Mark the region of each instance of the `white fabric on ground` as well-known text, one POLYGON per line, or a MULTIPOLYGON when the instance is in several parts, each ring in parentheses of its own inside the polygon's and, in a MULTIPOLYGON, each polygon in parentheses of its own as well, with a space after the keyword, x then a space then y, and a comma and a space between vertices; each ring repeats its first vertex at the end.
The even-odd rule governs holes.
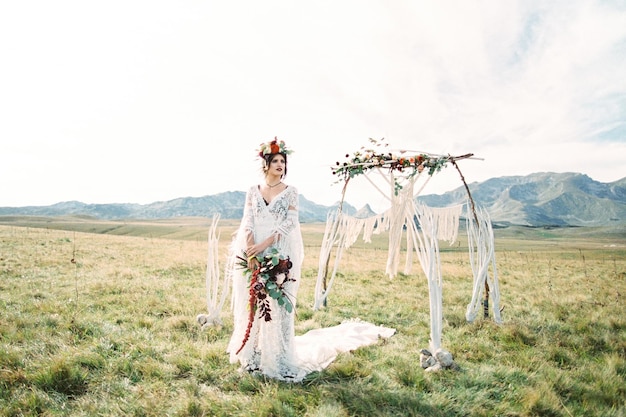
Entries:
POLYGON ((305 371, 305 375, 310 372, 322 370, 335 360, 338 354, 355 350, 360 347, 368 346, 377 343, 380 338, 389 338, 395 333, 395 329, 379 326, 366 322, 355 320, 343 322, 339 325, 331 327, 311 330, 300 336, 295 336, 295 346, 296 358, 300 367, 305 371))

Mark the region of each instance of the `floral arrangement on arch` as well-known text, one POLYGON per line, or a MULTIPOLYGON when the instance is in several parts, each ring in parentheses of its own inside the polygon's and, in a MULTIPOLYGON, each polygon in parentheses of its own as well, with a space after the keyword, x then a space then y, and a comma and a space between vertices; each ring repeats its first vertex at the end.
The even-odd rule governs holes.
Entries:
POLYGON ((281 256, 277 249, 273 248, 270 253, 264 256, 259 256, 255 258, 260 262, 260 266, 253 271, 248 268, 248 258, 244 252, 243 256, 237 256, 239 266, 243 269, 248 279, 249 297, 249 301, 248 306, 249 310, 248 325, 241 346, 236 353, 240 352, 248 341, 257 310, 259 313, 259 318, 267 322, 272 321, 270 303, 270 298, 275 299, 279 306, 284 307, 290 314, 294 309, 294 304, 285 289, 285 285, 289 282, 295 282, 296 280, 290 276, 289 272, 292 267, 292 263, 289 257, 285 257, 281 256))
MULTIPOLYGON (((435 156, 424 153, 418 153, 412 154, 406 151, 390 152, 381 152, 374 149, 362 147, 361 150, 355 152, 352 156, 346 154, 347 161, 343 162, 336 162, 336 164, 332 169, 332 174, 340 177, 338 181, 343 181, 347 182, 352 178, 359 175, 364 174, 369 170, 376 168, 385 168, 400 173, 403 178, 408 179, 422 173, 426 168, 429 176, 440 171, 450 161, 450 157, 446 156, 435 156)), ((385 143, 383 138, 379 141, 370 138, 368 141, 378 147, 386 147, 389 145, 385 143)), ((402 187, 397 178, 395 180, 395 191, 396 195, 402 187)))

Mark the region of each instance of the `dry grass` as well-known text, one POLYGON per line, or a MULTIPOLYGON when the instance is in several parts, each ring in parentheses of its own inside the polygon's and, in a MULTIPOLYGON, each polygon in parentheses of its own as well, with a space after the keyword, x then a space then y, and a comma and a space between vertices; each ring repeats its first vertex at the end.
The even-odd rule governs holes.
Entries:
MULTIPOLYGON (((385 343, 340 356, 326 371, 311 375, 303 384, 291 385, 238 373, 224 352, 231 328, 229 312, 224 310, 224 326, 202 331, 195 322, 195 315, 206 310, 205 283, 207 219, 145 222, 98 222, 88 219, 28 219, 3 219, 0 235, 0 416, 38 415, 227 416, 234 415, 290 416, 625 416, 626 382, 626 252, 624 231, 500 229, 496 233, 504 324, 500 326, 482 318, 471 324, 464 322, 465 309, 471 295, 470 271, 464 243, 442 248, 444 276, 444 346, 453 353, 462 370, 427 375, 418 365, 419 349, 428 345, 429 321, 427 285, 416 263, 413 273, 390 280, 384 276, 386 236, 377 236, 372 244, 359 243, 346 253, 326 310, 311 310, 323 225, 303 225, 307 255, 300 293, 297 324, 299 332, 356 317, 397 328, 398 333, 385 343)), ((236 222, 222 222, 220 247, 223 254, 236 222)))

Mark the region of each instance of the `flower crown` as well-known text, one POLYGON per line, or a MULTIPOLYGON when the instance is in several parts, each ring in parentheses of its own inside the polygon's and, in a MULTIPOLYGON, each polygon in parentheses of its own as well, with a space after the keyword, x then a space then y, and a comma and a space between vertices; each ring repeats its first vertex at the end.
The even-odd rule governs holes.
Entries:
POLYGON ((287 149, 285 142, 281 140, 279 141, 277 140, 277 136, 272 141, 265 143, 260 144, 260 147, 258 151, 258 155, 262 158, 266 155, 275 154, 281 153, 287 155, 291 154, 293 151, 287 149))

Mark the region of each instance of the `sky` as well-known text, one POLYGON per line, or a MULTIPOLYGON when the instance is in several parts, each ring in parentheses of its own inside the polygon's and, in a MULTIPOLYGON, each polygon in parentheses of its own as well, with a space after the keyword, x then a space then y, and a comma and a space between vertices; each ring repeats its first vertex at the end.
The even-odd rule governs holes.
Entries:
MULTIPOLYGON (((43 205, 75 200, 87 203, 148 203, 184 197, 197 197, 229 191, 244 191, 263 180, 256 151, 260 143, 279 137, 291 148, 286 183, 296 187, 305 198, 327 206, 341 199, 341 187, 330 167, 369 143, 368 138, 383 139, 391 149, 454 155, 473 153, 475 158, 458 162, 467 183, 540 172, 578 172, 604 183, 626 178, 626 0, 596 0, 374 1, 370 0, 262 1, 110 1, 23 1, 0 2, 0 207, 43 205)), ((387 199, 364 179, 356 178, 349 185, 345 200, 358 208, 367 203, 377 210, 385 209, 387 199)), ((462 185, 458 171, 448 166, 432 178, 421 194, 440 194, 462 185)))

